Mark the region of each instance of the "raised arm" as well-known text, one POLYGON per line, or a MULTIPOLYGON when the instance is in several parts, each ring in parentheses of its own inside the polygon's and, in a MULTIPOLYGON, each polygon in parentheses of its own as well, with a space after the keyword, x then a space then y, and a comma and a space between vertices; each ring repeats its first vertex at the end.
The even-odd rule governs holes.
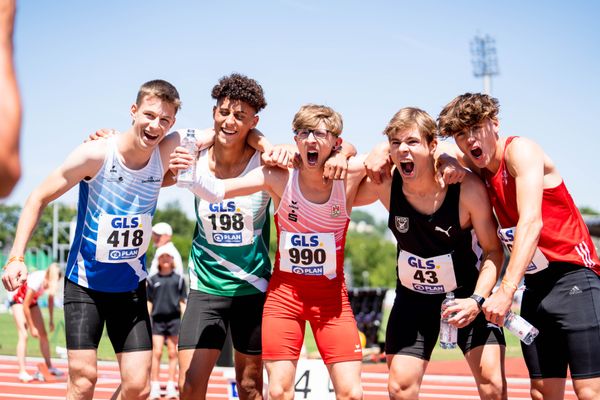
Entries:
POLYGON ((0 103, 0 142, 0 186, 0 198, 8 196, 11 192, 20 177, 21 172, 19 154, 19 144, 21 121, 21 105, 13 59, 13 28, 15 13, 15 0, 0 0, 0 92, 2 96, 0 103))
POLYGON ((82 144, 72 152, 61 166, 54 171, 31 193, 24 206, 20 216, 14 241, 9 257, 14 261, 7 265, 2 278, 3 284, 7 290, 15 290, 25 281, 27 274, 26 266, 22 261, 27 244, 36 226, 43 211, 47 204, 59 197, 86 177, 93 177, 100 168, 103 162, 106 144, 104 141, 97 141, 82 144))

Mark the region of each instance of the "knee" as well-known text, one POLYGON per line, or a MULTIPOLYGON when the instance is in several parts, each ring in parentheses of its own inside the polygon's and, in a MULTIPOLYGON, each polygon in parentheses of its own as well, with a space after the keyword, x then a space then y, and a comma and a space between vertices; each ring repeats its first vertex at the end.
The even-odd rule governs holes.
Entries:
POLYGON ((336 393, 336 400, 360 400, 364 397, 363 396, 362 388, 360 384, 357 384, 340 393, 336 393))
POLYGON ((155 348, 157 347, 153 348, 152 352, 154 359, 158 359, 160 362, 160 359, 162 355, 162 348, 155 348))
POLYGON ((135 379, 131 379, 126 382, 124 381, 122 382, 121 391, 121 397, 123 398, 130 399, 147 400, 150 394, 150 389, 149 380, 144 378, 137 378, 135 379))
POLYGON ((600 394, 598 390, 597 389, 599 388, 585 387, 581 388, 576 386, 575 391, 576 395, 579 400, 591 400, 600 398, 600 394))
POLYGON ((192 383, 189 379, 185 379, 180 376, 179 382, 178 383, 180 400, 190 400, 200 398, 202 398, 201 393, 197 393, 200 389, 192 383))
POLYGON ((294 398, 294 393, 293 388, 287 389, 280 385, 269 384, 269 399, 274 400, 285 400, 294 398))
POLYGON ((390 399, 397 400, 414 399, 418 399, 418 386, 415 384, 404 384, 400 382, 394 381, 388 381, 388 392, 390 399))
POLYGON ((480 381, 478 389, 481 399, 490 400, 501 400, 506 398, 507 393, 507 389, 505 380, 501 377, 493 379, 486 379, 485 377, 480 381))
POLYGON ((72 363, 69 366, 69 384, 75 392, 83 394, 93 392, 95 386, 97 381, 97 373, 95 368, 85 365, 82 366, 72 363))
POLYGON ((236 378, 236 382, 238 391, 245 394, 244 398, 252 399, 259 398, 261 394, 262 390, 262 381, 258 381, 257 377, 245 376, 247 377, 242 377, 236 378))

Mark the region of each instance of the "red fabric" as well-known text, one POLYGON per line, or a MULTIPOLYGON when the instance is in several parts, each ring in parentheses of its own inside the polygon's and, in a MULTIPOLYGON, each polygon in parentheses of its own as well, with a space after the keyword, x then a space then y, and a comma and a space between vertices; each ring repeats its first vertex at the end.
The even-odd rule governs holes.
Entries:
MULTIPOLYGON (((600 275, 600 261, 588 230, 564 183, 563 181, 558 186, 543 190, 542 209, 542 215, 543 227, 541 231, 538 247, 549 261, 566 262, 586 266, 600 275)), ((516 183, 514 178, 509 172, 505 163, 505 157, 506 149, 515 137, 509 137, 506 142, 503 157, 499 168, 495 175, 486 170, 482 171, 488 193, 501 228, 516 227, 519 217, 517 208, 516 183)))

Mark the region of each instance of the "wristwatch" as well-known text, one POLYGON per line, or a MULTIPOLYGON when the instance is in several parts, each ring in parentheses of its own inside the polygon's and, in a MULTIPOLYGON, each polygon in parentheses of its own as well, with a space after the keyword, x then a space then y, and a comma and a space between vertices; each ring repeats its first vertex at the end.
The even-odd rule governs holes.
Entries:
POLYGON ((486 299, 483 297, 476 294, 472 294, 472 295, 468 297, 476 301, 478 307, 481 311, 482 306, 486 299))

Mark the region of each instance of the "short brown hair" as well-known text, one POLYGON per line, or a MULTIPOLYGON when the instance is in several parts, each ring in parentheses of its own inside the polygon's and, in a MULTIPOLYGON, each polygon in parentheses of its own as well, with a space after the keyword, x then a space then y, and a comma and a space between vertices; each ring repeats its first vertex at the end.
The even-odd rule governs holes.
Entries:
POLYGON ((467 128, 477 124, 486 118, 495 119, 499 112, 499 103, 497 99, 486 94, 478 93, 466 93, 457 97, 447 104, 441 112, 437 119, 438 123, 440 136, 451 137, 467 128))
POLYGON ((341 114, 337 112, 330 107, 322 105, 310 104, 306 104, 301 107, 294 117, 292 124, 292 129, 295 131, 302 128, 309 129, 316 129, 322 122, 328 131, 335 136, 339 136, 342 132, 343 128, 343 120, 341 114))
POLYGON ((163 101, 173 104, 177 113, 181 106, 181 102, 179 94, 177 90, 173 85, 166 81, 158 79, 159 80, 152 80, 145 83, 139 89, 136 100, 136 104, 139 108, 145 96, 154 96, 163 101))
POLYGON ((392 118, 383 132, 389 139, 398 131, 416 127, 421 135, 426 139, 427 143, 431 143, 435 137, 436 129, 436 124, 432 117, 425 111, 414 107, 406 107, 399 110, 392 118))
POLYGON ((239 73, 232 73, 231 75, 220 78, 218 84, 213 87, 211 94, 213 99, 220 100, 227 98, 231 100, 239 100, 244 102, 254 108, 257 113, 266 107, 267 103, 265 99, 262 87, 257 81, 239 73))

